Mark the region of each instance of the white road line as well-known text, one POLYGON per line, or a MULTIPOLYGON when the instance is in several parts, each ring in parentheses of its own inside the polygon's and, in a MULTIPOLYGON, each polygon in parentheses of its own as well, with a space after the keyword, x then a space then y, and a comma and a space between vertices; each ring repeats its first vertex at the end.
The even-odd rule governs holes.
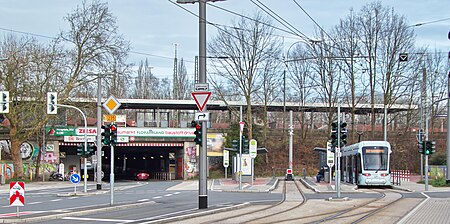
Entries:
POLYGON ((142 199, 138 200, 138 202, 142 202, 150 200, 151 199, 142 199))
POLYGON ((176 195, 180 194, 180 192, 175 192, 172 194, 176 195))
POLYGON ((169 197, 173 195, 174 194, 167 194, 163 196, 168 197, 169 197))
POLYGON ((50 200, 53 202, 61 201, 63 199, 53 199, 55 200, 50 200))
MULTIPOLYGON (((151 199, 158 199, 163 197, 161 196, 156 196, 151 199)), ((9 207, 8 205, 7 207, 9 207)))
POLYGON ((123 223, 134 222, 134 220, 128 220, 112 219, 107 219, 91 218, 75 217, 64 217, 61 219, 71 220, 88 221, 93 221, 110 222, 121 222, 123 223))
POLYGON ((68 197, 70 198, 66 198, 69 199, 75 199, 79 197, 68 197))
POLYGON ((31 205, 43 203, 44 202, 33 202, 29 203, 26 204, 31 205))

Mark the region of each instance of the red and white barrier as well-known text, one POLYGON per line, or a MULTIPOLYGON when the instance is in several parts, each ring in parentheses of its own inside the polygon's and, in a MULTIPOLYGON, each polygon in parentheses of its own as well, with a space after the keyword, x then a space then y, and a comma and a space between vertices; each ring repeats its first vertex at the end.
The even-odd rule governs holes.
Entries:
POLYGON ((391 170, 391 178, 393 183, 399 185, 401 181, 410 181, 411 179, 411 174, 410 170, 391 170))

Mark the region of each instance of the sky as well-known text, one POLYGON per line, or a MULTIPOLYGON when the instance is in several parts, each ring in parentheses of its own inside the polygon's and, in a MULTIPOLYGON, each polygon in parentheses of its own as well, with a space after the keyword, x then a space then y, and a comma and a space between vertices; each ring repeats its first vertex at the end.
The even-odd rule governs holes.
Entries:
MULTIPOLYGON (((132 49, 127 62, 137 64, 142 60, 148 60, 154 74, 158 77, 171 79, 173 71, 173 59, 176 44, 178 59, 183 58, 189 75, 194 73, 194 58, 198 53, 198 18, 185 10, 190 10, 194 14, 198 14, 198 4, 174 4, 177 0, 111 0, 107 3, 111 13, 116 17, 120 32, 126 40, 130 41, 132 49)), ((254 15, 259 9, 255 3, 262 3, 309 37, 313 38, 314 28, 314 22, 294 3, 296 2, 321 26, 327 31, 348 15, 351 9, 355 12, 359 11, 361 7, 373 1, 369 0, 228 0, 209 3, 236 13, 249 16, 254 15)), ((55 37, 62 30, 67 30, 68 24, 63 18, 69 13, 73 11, 81 1, 71 0, 0 0, 0 38, 12 32, 17 35, 25 35, 20 32, 33 34, 40 41, 47 41, 50 39, 40 36, 55 37)), ((416 34, 416 46, 424 46, 446 52, 450 51, 450 41, 447 36, 450 29, 450 0, 385 0, 380 2, 386 6, 394 7, 395 12, 406 17, 408 24, 426 23, 425 25, 414 27, 416 34)), ((208 21, 223 25, 232 25, 232 20, 237 21, 240 17, 208 4, 206 12, 208 21)), ((286 48, 298 40, 290 34, 279 32, 285 42, 286 48)), ((207 26, 207 41, 215 37, 217 30, 214 26, 207 26)), ((283 28, 280 24, 274 21, 273 25, 283 28)))

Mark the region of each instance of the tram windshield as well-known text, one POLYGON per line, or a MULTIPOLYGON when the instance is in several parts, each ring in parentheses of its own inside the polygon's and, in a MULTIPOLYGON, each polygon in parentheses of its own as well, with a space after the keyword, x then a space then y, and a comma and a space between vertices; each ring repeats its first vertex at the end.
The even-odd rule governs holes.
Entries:
POLYGON ((363 153, 363 162, 364 170, 385 171, 387 170, 388 166, 388 151, 387 147, 373 146, 369 146, 367 147, 363 147, 362 151, 363 153))

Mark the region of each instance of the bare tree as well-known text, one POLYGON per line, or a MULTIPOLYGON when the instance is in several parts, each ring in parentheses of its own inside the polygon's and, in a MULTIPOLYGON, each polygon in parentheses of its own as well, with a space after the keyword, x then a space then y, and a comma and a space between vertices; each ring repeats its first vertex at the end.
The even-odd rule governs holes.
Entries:
MULTIPOLYGON (((306 45, 297 44, 293 51, 287 55, 288 61, 286 64, 288 72, 288 75, 290 82, 288 82, 291 90, 293 91, 294 96, 293 100, 299 102, 299 107, 300 109, 309 101, 310 103, 313 99, 309 99, 313 88, 313 84, 312 77, 309 75, 314 72, 313 65, 310 60, 311 56, 310 48, 306 45)), ((306 139, 308 127, 306 119, 306 114, 304 110, 300 110, 300 114, 299 120, 300 124, 300 128, 302 139, 306 139)))
POLYGON ((11 146, 11 155, 15 169, 13 174, 17 178, 24 178, 22 159, 20 155, 20 144, 38 133, 51 117, 46 115, 45 104, 46 92, 51 91, 58 92, 59 102, 69 102, 71 96, 76 96, 78 91, 83 89, 78 87, 85 86, 92 81, 88 73, 92 71, 119 70, 127 53, 129 44, 118 34, 115 20, 109 12, 106 4, 95 0, 90 5, 86 1, 66 18, 70 26, 69 32, 62 32, 58 40, 46 46, 37 43, 34 39, 28 38, 17 39, 13 37, 7 37, 2 44, 3 52, 9 59, 6 63, 2 63, 2 84, 5 90, 10 91, 11 102, 10 113, 6 115, 9 122, 9 131, 11 146), (67 42, 74 44, 74 48, 64 51, 67 42))
MULTIPOLYGON (((252 139, 252 104, 253 96, 260 87, 260 81, 263 74, 258 70, 263 66, 263 62, 267 60, 272 60, 277 57, 279 44, 277 37, 273 36, 273 28, 268 26, 270 22, 260 14, 255 14, 254 20, 250 21, 243 18, 239 21, 234 23, 234 28, 222 28, 218 31, 218 35, 209 43, 209 52, 213 55, 223 58, 215 61, 222 66, 216 69, 218 74, 217 79, 221 78, 227 80, 231 87, 239 90, 239 94, 242 96, 246 103, 246 114, 245 119, 248 126, 248 137, 252 139)), ((212 80, 212 84, 221 82, 212 80)), ((220 88, 220 86, 214 86, 214 88, 220 88)))
POLYGON ((364 55, 367 55, 366 65, 369 76, 370 96, 372 107, 372 137, 373 137, 375 126, 375 109, 374 111, 375 97, 377 92, 383 92, 383 105, 388 106, 396 102, 396 97, 400 97, 405 90, 404 86, 405 80, 397 71, 398 53, 412 49, 414 39, 412 30, 408 29, 405 18, 396 14, 392 8, 382 6, 380 2, 375 2, 363 7, 357 16, 358 26, 358 35, 362 42, 361 51, 364 55))
POLYGON ((91 73, 114 73, 113 77, 106 79, 105 92, 120 96, 124 95, 123 87, 127 86, 123 82, 128 79, 127 74, 128 65, 124 62, 130 49, 128 41, 125 41, 122 35, 118 33, 118 27, 116 24, 116 19, 109 10, 107 3, 103 3, 98 0, 94 0, 90 2, 84 0, 75 10, 67 15, 65 19, 69 24, 69 30, 60 34, 58 40, 63 44, 70 43, 72 48, 67 51, 68 56, 70 60, 67 69, 67 86, 71 88, 62 89, 59 99, 66 100, 70 95, 76 93, 71 90, 87 83, 92 83, 93 79, 91 73))
POLYGON ((9 125, 2 122, 2 125, 9 129, 9 135, 11 147, 10 152, 14 167, 14 178, 24 179, 23 167, 23 163, 21 155, 20 146, 23 142, 34 137, 42 128, 50 118, 46 115, 46 108, 45 104, 46 92, 65 81, 63 76, 65 60, 61 57, 63 52, 58 48, 53 45, 41 45, 35 39, 26 37, 20 38, 10 35, 2 41, 1 46, 2 51, 8 60, 1 63, 0 76, 0 84, 4 90, 9 91, 10 97, 10 108, 9 113, 4 115, 9 122, 9 125))

